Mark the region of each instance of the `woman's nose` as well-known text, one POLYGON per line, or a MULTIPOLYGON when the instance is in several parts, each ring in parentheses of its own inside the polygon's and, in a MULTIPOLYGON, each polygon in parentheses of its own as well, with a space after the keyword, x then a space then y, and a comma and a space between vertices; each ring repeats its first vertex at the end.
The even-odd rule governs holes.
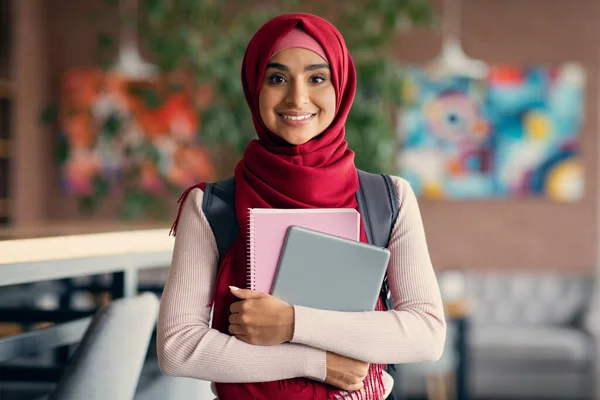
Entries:
POLYGON ((308 89, 304 83, 300 82, 296 82, 290 85, 289 84, 289 89, 286 97, 286 101, 289 105, 296 106, 302 106, 308 102, 308 89))

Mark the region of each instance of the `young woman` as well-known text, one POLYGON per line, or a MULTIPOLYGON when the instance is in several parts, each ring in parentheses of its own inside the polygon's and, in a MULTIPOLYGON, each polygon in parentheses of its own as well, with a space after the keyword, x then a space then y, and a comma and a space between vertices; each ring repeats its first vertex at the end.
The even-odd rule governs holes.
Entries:
MULTIPOLYGON (((161 370, 167 375, 191 377, 215 382, 219 400, 272 399, 356 399, 379 400, 389 393, 393 382, 383 370, 385 365, 439 359, 444 345, 446 328, 438 285, 430 260, 417 201, 408 183, 401 178, 393 177, 400 205, 399 215, 394 225, 389 246, 391 253, 388 276, 395 308, 386 311, 382 301, 374 312, 348 313, 293 307, 270 295, 243 289, 246 281, 246 240, 248 208, 358 208, 355 194, 359 186, 354 157, 344 138, 344 124, 354 99, 356 80, 354 65, 340 33, 329 22, 310 14, 289 14, 272 19, 258 30, 248 45, 242 67, 242 82, 258 138, 250 142, 235 171, 235 207, 240 228, 240 236, 219 261, 215 239, 202 209, 204 184, 188 189, 182 197, 180 214, 174 226, 177 230, 173 260, 161 303, 158 330, 158 350, 161 370), (214 303, 212 330, 209 323, 214 303)), ((367 242, 363 226, 360 240, 367 242)))

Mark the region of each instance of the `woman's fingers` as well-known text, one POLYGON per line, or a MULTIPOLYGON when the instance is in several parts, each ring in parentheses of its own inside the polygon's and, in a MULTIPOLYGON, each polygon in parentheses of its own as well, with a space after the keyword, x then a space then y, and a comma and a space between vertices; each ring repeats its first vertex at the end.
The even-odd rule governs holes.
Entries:
POLYGON ((353 385, 349 385, 347 389, 345 389, 343 390, 350 391, 359 391, 363 389, 364 387, 364 382, 360 382, 358 383, 353 385))
POLYGON ((246 333, 246 331, 243 326, 235 324, 230 324, 229 329, 229 333, 231 333, 233 335, 245 335, 246 333))
POLYGON ((338 371, 338 372, 330 374, 327 379, 326 382, 342 390, 348 391, 352 391, 361 390, 364 388, 364 378, 362 379, 359 377, 351 374, 343 373, 338 371))
POLYGON ((344 380, 334 380, 331 382, 327 382, 334 386, 342 390, 349 391, 349 392, 354 391, 362 390, 364 387, 364 382, 353 383, 353 384, 349 383, 344 380))
POLYGON ((357 385, 361 385, 363 382, 364 378, 359 377, 359 376, 348 374, 344 374, 341 378, 345 384, 349 386, 349 387, 353 387, 357 385))
POLYGON ((230 307, 230 312, 233 313, 239 313, 242 309, 242 301, 235 301, 237 302, 233 302, 230 307))
POLYGON ((231 324, 238 325, 242 325, 241 316, 240 314, 230 314, 229 319, 229 323, 231 324))

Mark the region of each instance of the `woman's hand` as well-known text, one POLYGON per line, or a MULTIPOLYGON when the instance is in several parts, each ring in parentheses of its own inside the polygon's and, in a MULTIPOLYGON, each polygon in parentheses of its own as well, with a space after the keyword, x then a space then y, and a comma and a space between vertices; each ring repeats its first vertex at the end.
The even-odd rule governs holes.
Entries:
POLYGON ((230 308, 231 314, 229 318, 229 332, 239 339, 249 344, 267 346, 280 344, 292 340, 294 329, 294 311, 292 306, 268 294, 245 289, 230 287, 231 293, 243 301, 233 303, 230 308))
POLYGON ((327 352, 326 355, 326 366, 327 374, 325 382, 340 389, 347 391, 355 391, 363 389, 364 385, 364 381, 368 374, 369 367, 369 363, 342 356, 335 353, 327 352))

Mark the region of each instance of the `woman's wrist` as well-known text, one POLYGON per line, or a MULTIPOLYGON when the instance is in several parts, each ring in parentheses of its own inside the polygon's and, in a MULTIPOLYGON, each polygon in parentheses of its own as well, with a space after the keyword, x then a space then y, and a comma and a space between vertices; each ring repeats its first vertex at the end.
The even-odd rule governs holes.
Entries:
POLYGON ((286 342, 291 342, 293 338, 294 334, 295 322, 295 314, 294 307, 289 304, 285 311, 283 314, 283 325, 286 329, 285 333, 286 342))

